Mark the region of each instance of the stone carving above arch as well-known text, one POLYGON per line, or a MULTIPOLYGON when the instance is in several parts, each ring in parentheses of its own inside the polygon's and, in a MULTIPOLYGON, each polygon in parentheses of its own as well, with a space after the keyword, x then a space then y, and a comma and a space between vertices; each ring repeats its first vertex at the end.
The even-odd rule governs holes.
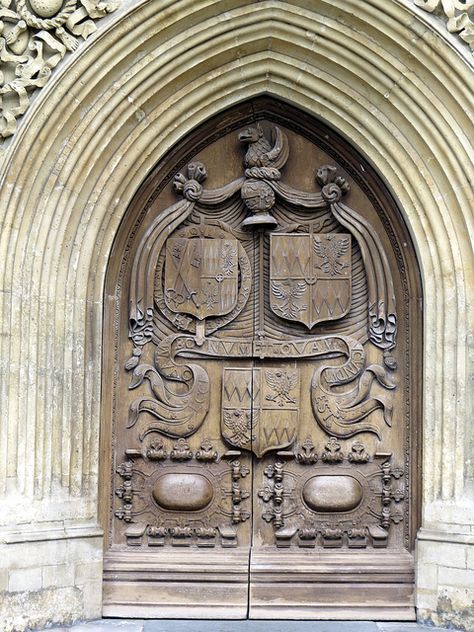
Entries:
POLYGON ((446 27, 449 33, 457 34, 460 39, 467 44, 472 54, 474 55, 474 23, 473 18, 474 4, 473 0, 414 0, 414 4, 419 7, 428 12, 433 13, 447 20, 446 27))
MULTIPOLYGON (((18 120, 28 111, 33 93, 44 87, 48 82, 54 69, 71 53, 75 52, 81 43, 98 29, 97 22, 120 7, 123 0, 2 0, 0 7, 0 143, 5 139, 14 135, 18 127, 18 120)), ((457 34, 467 45, 474 55, 474 23, 472 18, 473 0, 410 0, 419 8, 447 19, 446 26, 449 33, 457 34)))
POLYGON ((38 89, 44 87, 50 78, 53 70, 64 58, 67 54, 76 50, 82 40, 86 39, 97 30, 96 21, 119 8, 121 0, 2 0, 0 8, 0 137, 4 139, 13 135, 17 128, 17 121, 28 109, 32 93, 38 89))

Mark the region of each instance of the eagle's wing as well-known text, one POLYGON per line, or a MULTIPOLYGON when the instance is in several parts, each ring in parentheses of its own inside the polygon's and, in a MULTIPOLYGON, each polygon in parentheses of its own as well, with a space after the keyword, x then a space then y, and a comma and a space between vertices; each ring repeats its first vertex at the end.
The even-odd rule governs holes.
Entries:
POLYGON ((232 412, 225 410, 223 412, 224 423, 228 428, 233 429, 233 425, 234 426, 232 417, 234 416, 232 412))
POLYGON ((281 384, 281 376, 279 376, 275 373, 271 372, 266 372, 265 374, 265 378, 267 383, 270 387, 271 388, 277 390, 280 388, 281 384))
POLYGON ((271 288, 272 286, 272 291, 276 298, 283 300, 287 300, 289 296, 290 291, 285 291, 284 287, 281 283, 274 281, 272 281, 271 288))
POLYGON ((306 288, 306 284, 302 282, 296 282, 298 283, 294 283, 288 293, 291 298, 295 299, 299 297, 305 292, 306 288))
POLYGON ((266 160, 265 162, 270 166, 278 169, 282 168, 285 164, 288 158, 289 152, 289 147, 286 135, 281 131, 279 127, 275 126, 274 131, 275 136, 273 148, 265 154, 266 160))
POLYGON ((313 247, 315 252, 318 256, 323 257, 327 256, 327 247, 322 243, 324 242, 317 240, 319 239, 314 239, 313 242, 313 247))
POLYGON ((336 256, 339 257, 346 253, 349 247, 349 243, 350 243, 349 237, 347 237, 337 241, 334 246, 336 256))
POLYGON ((298 377, 296 373, 288 373, 287 375, 288 391, 292 390, 297 385, 298 377))

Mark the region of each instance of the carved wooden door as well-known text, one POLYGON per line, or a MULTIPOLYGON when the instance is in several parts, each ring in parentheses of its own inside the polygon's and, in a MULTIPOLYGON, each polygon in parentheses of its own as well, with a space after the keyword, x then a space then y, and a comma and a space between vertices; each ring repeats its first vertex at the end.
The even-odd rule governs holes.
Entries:
POLYGON ((390 199, 369 168, 335 133, 281 104, 262 99, 235 110, 204 128, 160 165, 136 197, 116 245, 109 276, 105 342, 104 417, 110 421, 104 432, 103 514, 108 531, 104 583, 104 614, 118 616, 222 617, 413 618, 413 563, 411 548, 417 513, 413 439, 419 400, 416 390, 416 353, 419 348, 418 280, 409 240, 390 199))

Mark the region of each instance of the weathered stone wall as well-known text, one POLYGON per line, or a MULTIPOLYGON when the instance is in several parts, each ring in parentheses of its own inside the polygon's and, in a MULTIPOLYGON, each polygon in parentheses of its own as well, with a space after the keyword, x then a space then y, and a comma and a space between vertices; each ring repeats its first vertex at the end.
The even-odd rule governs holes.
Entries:
POLYGON ((23 630, 28 626, 42 627, 54 622, 70 622, 82 619, 94 618, 100 615, 102 588, 101 576, 102 570, 102 542, 101 531, 87 526, 76 525, 72 528, 42 528, 34 531, 31 527, 22 532, 11 533, 5 537, 9 545, 1 547, 2 567, 0 574, 0 589, 2 596, 0 630, 23 630))
POLYGON ((467 395, 472 391, 473 271, 473 89, 472 54, 463 40, 447 32, 444 18, 415 6, 410 0, 332 0, 250 1, 241 0, 130 0, 104 19, 106 24, 60 64, 18 121, 18 128, 1 149, 0 324, 1 391, 0 472, 0 551, 1 621, 5 630, 100 615, 100 542, 97 507, 103 290, 108 257, 117 228, 136 189, 162 155, 190 130, 214 113, 263 92, 287 100, 329 123, 347 137, 377 168, 399 202, 417 250, 424 286, 423 524, 418 544, 418 602, 421 619, 474 628, 472 575, 474 564, 473 424, 467 395))
POLYGON ((417 551, 418 558, 417 595, 418 617, 420 621, 431 622, 442 627, 454 627, 467 630, 474 629, 473 597, 474 583, 474 534, 468 535, 455 533, 445 534, 425 529, 420 532, 417 551))

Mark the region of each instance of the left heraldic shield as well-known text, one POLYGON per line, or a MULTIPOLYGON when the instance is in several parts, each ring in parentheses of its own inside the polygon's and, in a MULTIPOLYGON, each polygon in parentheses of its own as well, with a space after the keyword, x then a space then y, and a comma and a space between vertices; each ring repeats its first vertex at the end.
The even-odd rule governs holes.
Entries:
POLYGON ((210 317, 226 315, 236 306, 238 293, 238 245, 236 239, 182 238, 169 238, 166 243, 165 284, 164 298, 167 306, 172 312, 189 314, 200 320, 210 317))

